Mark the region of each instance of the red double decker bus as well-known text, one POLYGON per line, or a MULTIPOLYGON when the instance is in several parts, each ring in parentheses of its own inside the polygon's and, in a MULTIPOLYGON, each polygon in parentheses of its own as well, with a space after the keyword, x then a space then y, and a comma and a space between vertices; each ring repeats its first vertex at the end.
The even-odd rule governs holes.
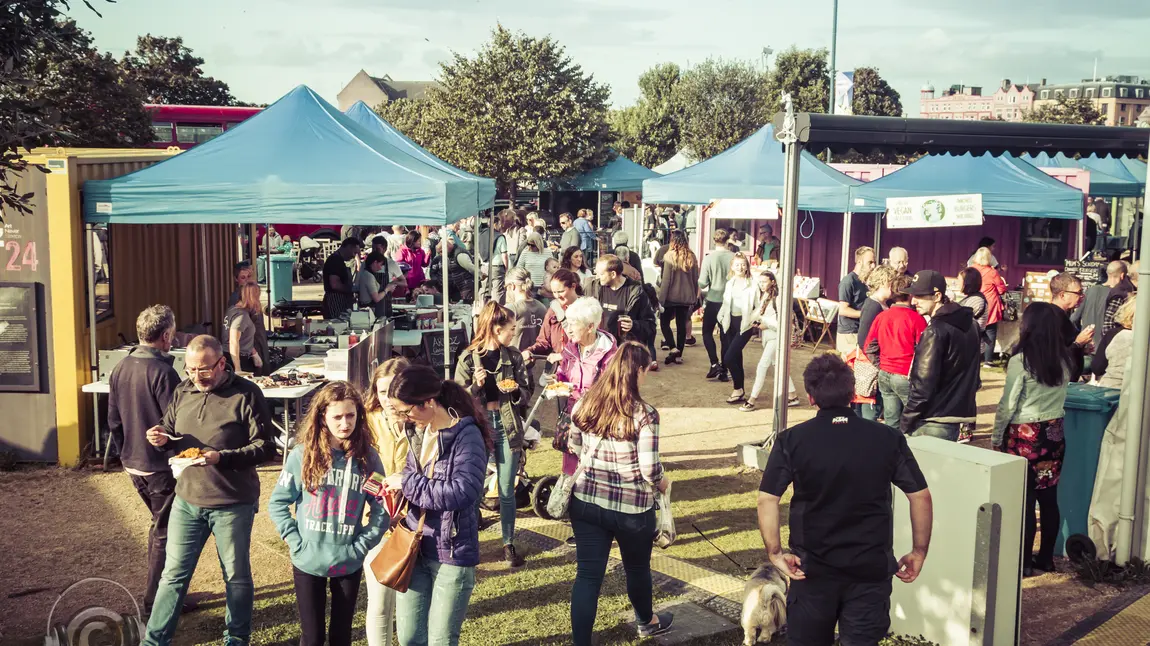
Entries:
POLYGON ((150 146, 154 148, 166 148, 172 146, 187 149, 220 135, 263 109, 255 107, 208 106, 163 105, 149 104, 144 106, 151 116, 154 138, 150 146))

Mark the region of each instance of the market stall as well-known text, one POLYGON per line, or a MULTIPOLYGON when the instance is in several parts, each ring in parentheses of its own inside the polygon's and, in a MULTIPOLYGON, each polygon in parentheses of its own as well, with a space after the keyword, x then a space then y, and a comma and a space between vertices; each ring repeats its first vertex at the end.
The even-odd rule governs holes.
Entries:
MULTIPOLYGON (((217 138, 154 166, 114 179, 85 183, 83 213, 88 228, 98 225, 206 223, 236 224, 276 222, 375 226, 388 224, 441 226, 475 215, 493 196, 493 182, 429 161, 429 153, 417 151, 402 142, 394 143, 344 115, 305 86, 300 86, 254 117, 217 138)), ((452 317, 445 301, 443 308, 443 344, 448 346, 452 317)))

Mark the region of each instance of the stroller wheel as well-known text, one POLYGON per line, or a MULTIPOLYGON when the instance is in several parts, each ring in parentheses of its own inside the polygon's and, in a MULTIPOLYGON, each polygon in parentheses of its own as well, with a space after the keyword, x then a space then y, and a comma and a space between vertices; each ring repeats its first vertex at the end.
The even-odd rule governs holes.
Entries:
POLYGON ((1080 534, 1074 534, 1067 538, 1065 544, 1065 550, 1068 557, 1073 563, 1080 563, 1084 561, 1093 561, 1096 557, 1096 547, 1093 541, 1087 536, 1080 534))
POLYGON ((485 497, 480 500, 480 507, 485 510, 494 512, 499 511, 500 505, 498 497, 485 497))
POLYGON ((552 491, 559 478, 552 475, 540 478, 535 484, 531 496, 532 507, 536 515, 547 520, 555 520, 547 511, 547 505, 552 491))

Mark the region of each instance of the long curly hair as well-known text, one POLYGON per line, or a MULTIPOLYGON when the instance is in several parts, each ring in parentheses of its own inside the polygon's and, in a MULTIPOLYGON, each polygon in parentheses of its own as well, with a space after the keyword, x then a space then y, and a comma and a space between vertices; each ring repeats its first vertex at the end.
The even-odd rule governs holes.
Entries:
POLYGON ((372 436, 367 426, 364 403, 358 391, 347 381, 333 381, 321 388, 313 398, 298 432, 297 441, 304 449, 302 464, 302 478, 305 489, 314 493, 323 482, 332 465, 333 436, 326 427, 325 416, 329 406, 340 401, 353 401, 356 411, 356 422, 346 450, 349 458, 355 460, 364 472, 368 467, 368 457, 372 449, 372 436))
POLYGON ((582 396, 571 422, 582 432, 608 439, 634 441, 639 434, 634 421, 636 406, 644 403, 640 396, 638 384, 639 375, 651 364, 650 354, 645 346, 632 341, 621 344, 603 372, 588 391, 582 396))
POLYGON ((693 271, 698 265, 698 261, 694 253, 689 247, 686 235, 683 231, 676 230, 671 232, 670 242, 666 257, 672 258, 675 265, 684 271, 688 272, 693 271))

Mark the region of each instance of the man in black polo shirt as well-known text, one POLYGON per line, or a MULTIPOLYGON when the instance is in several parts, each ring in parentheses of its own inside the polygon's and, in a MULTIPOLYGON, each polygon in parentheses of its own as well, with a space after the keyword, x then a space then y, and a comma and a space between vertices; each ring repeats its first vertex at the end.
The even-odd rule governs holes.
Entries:
POLYGON ((770 562, 793 581, 788 594, 788 644, 803 646, 828 646, 833 643, 836 622, 842 646, 875 645, 889 632, 889 615, 892 575, 909 584, 917 578, 929 549, 932 521, 932 502, 926 482, 902 434, 886 425, 861 419, 849 408, 854 391, 854 373, 837 356, 826 354, 811 360, 803 376, 810 401, 820 409, 815 418, 778 434, 763 476, 758 501, 758 522, 770 562), (893 520, 891 483, 900 488, 909 498, 914 549, 896 563, 893 552, 893 520), (794 488, 789 517, 791 554, 781 550, 779 500, 793 482, 794 488))
POLYGON ((362 247, 362 242, 356 238, 347 238, 342 243, 340 247, 328 257, 324 264, 322 272, 324 287, 324 295, 322 303, 323 315, 326 319, 336 319, 343 313, 352 309, 355 302, 355 292, 348 263, 358 255, 362 247))

